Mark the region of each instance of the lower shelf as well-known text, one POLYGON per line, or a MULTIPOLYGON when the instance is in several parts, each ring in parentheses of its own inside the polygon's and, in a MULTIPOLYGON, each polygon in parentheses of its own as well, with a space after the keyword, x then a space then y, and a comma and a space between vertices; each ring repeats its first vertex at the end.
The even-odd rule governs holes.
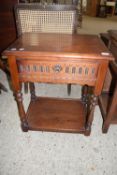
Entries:
POLYGON ((52 131, 73 132, 80 133, 84 133, 85 131, 85 125, 86 121, 85 116, 85 108, 81 101, 79 100, 63 99, 53 98, 49 98, 39 97, 34 101, 30 103, 27 113, 27 117, 28 125, 30 130, 52 131))

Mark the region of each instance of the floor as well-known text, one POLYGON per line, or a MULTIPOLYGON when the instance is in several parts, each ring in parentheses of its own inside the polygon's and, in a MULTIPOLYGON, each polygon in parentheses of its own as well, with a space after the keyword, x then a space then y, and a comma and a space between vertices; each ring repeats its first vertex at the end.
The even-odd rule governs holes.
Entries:
POLYGON ((100 18, 94 17, 84 16, 83 19, 82 28, 80 29, 78 29, 78 33, 94 34, 100 35, 99 34, 99 33, 106 32, 111 29, 116 30, 117 28, 117 16, 112 16, 114 17, 109 16, 106 18, 100 18))
MULTIPOLYGON (((72 134, 41 132, 35 132, 30 131, 26 133, 22 132, 20 128, 20 123, 18 115, 17 107, 13 97, 12 92, 9 87, 8 82, 4 73, 0 70, 0 79, 8 89, 8 93, 3 92, 0 96, 0 175, 87 175, 117 175, 117 126, 111 126, 109 130, 108 134, 102 134, 101 129, 102 123, 102 119, 98 105, 95 111, 95 117, 93 122, 92 131, 90 137, 78 134, 72 134)), ((89 33, 98 34, 107 30, 111 28, 116 29, 117 27, 117 21, 114 19, 107 19, 88 17, 84 17, 83 22, 82 29, 78 29, 80 33, 89 33)), ((52 96, 67 97, 67 89, 66 85, 53 85, 53 86, 42 84, 36 84, 36 88, 38 91, 38 95, 47 96, 52 96)), ((80 86, 72 86, 72 92, 70 96, 71 98, 75 98, 79 97, 80 93, 80 86)), ((24 101, 26 109, 29 101, 29 95, 26 95, 24 101)))

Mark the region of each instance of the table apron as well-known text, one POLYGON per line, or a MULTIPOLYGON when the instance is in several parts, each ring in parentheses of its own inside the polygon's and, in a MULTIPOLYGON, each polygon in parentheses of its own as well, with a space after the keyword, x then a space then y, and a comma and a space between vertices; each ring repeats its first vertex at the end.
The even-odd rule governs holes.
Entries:
POLYGON ((77 61, 73 62, 67 61, 50 61, 52 60, 46 61, 42 61, 27 59, 17 59, 17 61, 19 80, 22 82, 35 82, 54 83, 68 83, 83 84, 87 84, 93 86, 95 85, 96 80, 98 72, 99 65, 99 61, 97 61, 91 60, 93 61, 83 60, 81 62, 81 59, 77 61))

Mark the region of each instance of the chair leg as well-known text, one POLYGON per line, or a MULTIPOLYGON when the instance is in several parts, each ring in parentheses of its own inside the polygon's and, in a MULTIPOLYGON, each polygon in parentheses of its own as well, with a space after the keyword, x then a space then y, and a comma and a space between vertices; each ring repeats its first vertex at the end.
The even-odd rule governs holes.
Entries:
POLYGON ((7 92, 8 91, 4 85, 0 83, 0 94, 2 89, 4 91, 7 92))
POLYGON ((0 69, 4 72, 9 76, 10 76, 10 73, 6 65, 0 60, 0 69))
MULTIPOLYGON (((11 74, 9 72, 1 60, 0 61, 0 69, 4 72, 9 74, 7 75, 11 74)), ((8 91, 6 87, 1 83, 0 84, 0 94, 2 90, 3 91, 7 92, 8 91)))
POLYGON ((69 96, 71 93, 71 84, 68 84, 67 87, 67 91, 69 96))
POLYGON ((28 88, 29 90, 28 83, 29 82, 25 82, 24 85, 24 90, 27 95, 28 92, 28 88))

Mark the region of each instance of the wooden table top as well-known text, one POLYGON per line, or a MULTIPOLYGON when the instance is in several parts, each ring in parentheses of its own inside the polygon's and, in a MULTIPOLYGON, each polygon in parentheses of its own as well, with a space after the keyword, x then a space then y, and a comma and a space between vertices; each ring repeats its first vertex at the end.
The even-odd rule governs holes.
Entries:
POLYGON ((32 56, 54 56, 59 57, 63 56, 66 57, 82 58, 95 59, 93 58, 100 59, 113 60, 113 58, 111 54, 99 37, 95 35, 90 35, 72 34, 74 35, 68 34, 52 34, 30 33, 26 33, 22 35, 8 48, 8 49, 4 51, 4 54, 7 55, 16 55, 20 54, 20 56, 24 56, 25 54, 29 55, 31 53, 32 56))

